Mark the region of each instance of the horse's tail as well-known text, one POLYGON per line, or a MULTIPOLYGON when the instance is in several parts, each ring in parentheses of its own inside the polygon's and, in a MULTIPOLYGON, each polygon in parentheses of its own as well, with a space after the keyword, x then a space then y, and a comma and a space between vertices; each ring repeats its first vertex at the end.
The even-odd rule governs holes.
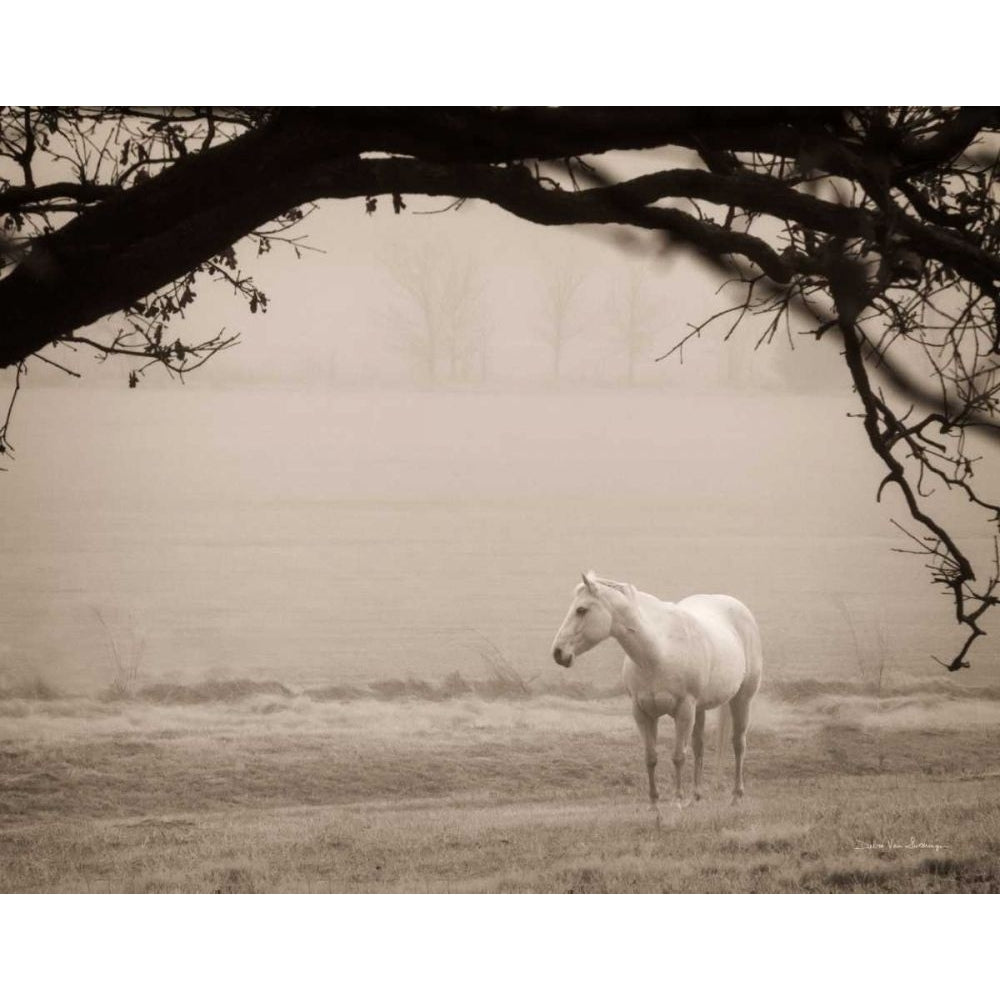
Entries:
POLYGON ((718 774, 722 775, 723 760, 727 743, 731 740, 732 732, 732 718, 730 706, 727 702, 719 708, 717 756, 716 770, 718 774))

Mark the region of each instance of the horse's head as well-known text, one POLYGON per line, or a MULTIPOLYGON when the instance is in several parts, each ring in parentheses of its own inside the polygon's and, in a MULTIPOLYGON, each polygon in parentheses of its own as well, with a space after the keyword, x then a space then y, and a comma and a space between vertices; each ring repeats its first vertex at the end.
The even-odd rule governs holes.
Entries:
POLYGON ((635 601, 635 589, 629 584, 621 584, 598 579, 592 571, 582 574, 582 582, 576 586, 569 610, 553 641, 552 654, 557 664, 569 668, 575 656, 581 655, 610 636, 617 614, 635 601))

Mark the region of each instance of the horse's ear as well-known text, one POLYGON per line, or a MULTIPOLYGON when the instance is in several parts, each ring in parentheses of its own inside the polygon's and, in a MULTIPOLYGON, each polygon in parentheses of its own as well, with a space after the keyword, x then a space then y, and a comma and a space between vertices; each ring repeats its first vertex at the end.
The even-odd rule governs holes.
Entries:
POLYGON ((596 598, 598 595, 597 582, 592 570, 581 574, 583 582, 590 594, 596 598))

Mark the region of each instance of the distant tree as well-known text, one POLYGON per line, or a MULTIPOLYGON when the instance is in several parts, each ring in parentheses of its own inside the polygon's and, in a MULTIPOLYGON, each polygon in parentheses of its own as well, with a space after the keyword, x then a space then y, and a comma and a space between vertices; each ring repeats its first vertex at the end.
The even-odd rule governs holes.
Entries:
POLYGON ((636 382, 636 366, 643 360, 653 360, 650 356, 657 310, 649 295, 648 273, 645 268, 633 266, 626 271, 624 279, 612 292, 610 303, 613 326, 618 344, 623 351, 626 361, 625 382, 632 387, 636 382))
POLYGON ((392 280, 403 295, 404 306, 390 306, 386 313, 386 322, 393 340, 411 360, 420 381, 432 385, 436 382, 443 335, 432 260, 425 254, 403 255, 397 253, 385 263, 392 280))
POLYGON ((449 379, 454 382, 469 381, 484 375, 486 362, 486 342, 487 328, 483 314, 484 287, 477 261, 467 258, 460 261, 452 261, 449 269, 445 271, 440 288, 443 324, 445 354, 449 379))
MULTIPOLYGON (((983 559, 962 544, 926 491, 932 482, 978 509, 995 536, 1000 507, 979 492, 973 442, 1000 436, 1000 200, 998 196, 999 108, 480 108, 440 109, 5 108, 0 109, 0 227, 5 236, 0 284, 0 366, 18 368, 34 356, 62 366, 51 348, 68 343, 134 359, 133 385, 151 363, 186 373, 234 341, 225 332, 188 344, 171 331, 205 280, 223 281, 256 312, 268 302, 241 262, 282 242, 301 252, 291 228, 318 198, 359 198, 371 212, 383 201, 399 213, 408 195, 482 200, 539 225, 601 224, 660 234, 665 249, 685 247, 726 280, 736 302, 710 318, 741 334, 747 317, 760 317, 765 343, 784 328, 835 342, 861 411, 864 435, 886 471, 878 496, 893 485, 908 512, 912 545, 950 596, 967 638, 947 666, 963 667, 1000 582, 995 549, 983 559), (663 150, 660 167, 638 176, 619 180, 587 158, 610 151, 663 150), (112 313, 121 318, 109 340, 82 330, 112 313)), ((9 417, 0 427, 0 448, 6 448, 9 417)))
POLYGON ((584 273, 575 261, 565 256, 544 263, 539 270, 543 286, 543 324, 539 329, 539 335, 551 352, 551 379, 558 384, 561 378, 563 361, 567 344, 579 333, 580 327, 573 322, 574 309, 584 282, 584 273))
POLYGON ((432 386, 442 380, 460 382, 483 376, 486 364, 486 327, 482 314, 483 284, 477 263, 469 258, 457 259, 440 248, 425 247, 418 250, 398 250, 384 258, 387 271, 402 296, 402 305, 389 308, 386 317, 394 340, 413 361, 419 380, 432 386))

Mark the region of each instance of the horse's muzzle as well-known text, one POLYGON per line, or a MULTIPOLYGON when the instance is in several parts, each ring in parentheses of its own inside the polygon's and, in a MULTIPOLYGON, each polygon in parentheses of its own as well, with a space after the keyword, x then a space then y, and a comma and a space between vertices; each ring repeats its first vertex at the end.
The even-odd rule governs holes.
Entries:
POLYGON ((573 658, 573 653, 567 653, 565 655, 560 647, 554 647, 552 652, 555 662, 561 666, 568 668, 572 664, 573 658))

